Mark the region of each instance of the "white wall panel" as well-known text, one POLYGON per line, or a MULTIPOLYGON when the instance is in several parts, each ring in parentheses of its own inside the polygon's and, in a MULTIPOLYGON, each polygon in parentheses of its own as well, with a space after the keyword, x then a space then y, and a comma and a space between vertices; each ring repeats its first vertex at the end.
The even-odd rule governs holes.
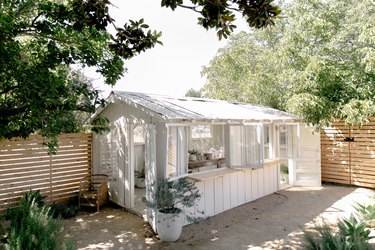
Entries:
POLYGON ((221 176, 214 180, 214 189, 215 197, 214 195, 215 201, 215 214, 219 213, 223 211, 224 211, 224 204, 223 185, 223 177, 221 176))
POLYGON ((234 173, 230 174, 230 207, 235 207, 239 205, 238 194, 239 196, 238 189, 238 184, 237 173, 234 173))
POLYGON ((215 213, 215 192, 214 183, 214 179, 210 179, 210 180, 205 181, 204 187, 205 191, 205 214, 208 216, 213 216, 215 213))
POLYGON ((244 173, 245 175, 245 202, 250 202, 252 199, 252 170, 250 169, 246 169, 244 173))
POLYGON ((245 179, 246 173, 243 169, 243 171, 236 173, 237 174, 238 186, 238 200, 239 204, 244 204, 246 200, 246 192, 245 179))
POLYGON ((223 178, 223 199, 224 211, 230 209, 231 207, 231 197, 230 192, 231 188, 230 181, 230 175, 225 175, 221 178, 223 178))
POLYGON ((198 203, 198 211, 204 211, 204 214, 195 214, 198 216, 208 217, 257 199, 272 193, 278 190, 278 182, 277 173, 278 169, 277 165, 265 167, 264 169, 247 169, 240 171, 207 179, 202 181, 196 182, 195 184, 203 195, 198 203))

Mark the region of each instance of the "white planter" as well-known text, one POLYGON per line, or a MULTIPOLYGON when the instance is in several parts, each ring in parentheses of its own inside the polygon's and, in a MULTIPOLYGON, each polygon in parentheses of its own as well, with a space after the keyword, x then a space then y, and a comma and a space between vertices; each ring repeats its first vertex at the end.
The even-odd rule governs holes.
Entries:
POLYGON ((137 178, 136 176, 135 181, 135 186, 139 188, 144 188, 146 187, 145 182, 145 178, 137 178))
POLYGON ((178 240, 181 234, 182 230, 182 222, 181 213, 177 215, 175 214, 167 214, 159 212, 158 211, 156 223, 157 232, 161 241, 166 242, 173 242, 178 240))

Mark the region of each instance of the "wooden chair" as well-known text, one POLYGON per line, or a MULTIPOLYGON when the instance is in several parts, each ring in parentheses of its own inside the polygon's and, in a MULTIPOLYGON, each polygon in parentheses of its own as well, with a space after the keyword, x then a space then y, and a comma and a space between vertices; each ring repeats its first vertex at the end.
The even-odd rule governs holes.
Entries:
POLYGON ((81 179, 79 187, 79 209, 82 206, 96 207, 98 212, 101 205, 102 205, 107 201, 108 197, 108 176, 104 174, 95 174, 89 175, 81 179))

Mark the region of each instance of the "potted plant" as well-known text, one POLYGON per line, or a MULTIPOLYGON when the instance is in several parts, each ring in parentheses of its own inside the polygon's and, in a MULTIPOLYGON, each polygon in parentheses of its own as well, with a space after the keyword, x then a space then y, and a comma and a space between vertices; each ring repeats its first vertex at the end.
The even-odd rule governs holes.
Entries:
POLYGON ((283 164, 280 165, 280 170, 282 178, 284 182, 288 182, 289 176, 289 170, 287 165, 283 164))
POLYGON ((198 154, 199 155, 200 155, 199 151, 195 149, 190 149, 189 151, 188 149, 189 157, 189 161, 197 161, 198 154))
POLYGON ((145 169, 143 168, 139 171, 135 170, 135 186, 139 188, 145 188, 145 169))
MULTIPOLYGON (((189 208, 195 206, 197 201, 201 196, 197 187, 185 177, 184 177, 174 181, 167 179, 162 179, 157 182, 153 200, 148 200, 145 196, 141 199, 147 206, 156 210, 156 229, 159 236, 160 240, 167 242, 173 242, 179 239, 182 229, 182 218, 181 214, 184 208, 189 208)), ((188 221, 195 219, 188 214, 186 214, 188 221)))

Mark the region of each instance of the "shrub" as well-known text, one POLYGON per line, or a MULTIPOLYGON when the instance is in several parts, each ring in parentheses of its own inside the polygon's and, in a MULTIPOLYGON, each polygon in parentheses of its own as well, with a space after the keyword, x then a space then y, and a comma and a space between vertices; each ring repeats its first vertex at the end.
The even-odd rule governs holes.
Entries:
POLYGON ((332 228, 325 224, 321 226, 317 226, 314 228, 315 234, 307 232, 304 233, 305 241, 307 250, 333 250, 340 249, 344 250, 348 249, 353 250, 367 250, 371 249, 368 241, 371 237, 369 236, 370 230, 366 229, 366 225, 362 222, 357 221, 355 217, 351 216, 349 219, 345 219, 339 220, 338 225, 338 230, 337 232, 332 228))
POLYGON ((363 221, 368 227, 374 228, 375 226, 375 195, 372 195, 371 198, 372 203, 370 204, 364 205, 366 204, 355 203, 354 207, 356 211, 355 214, 359 220, 363 221))
POLYGON ((58 234, 60 233, 60 227, 58 221, 53 219, 50 214, 50 208, 44 205, 43 199, 39 191, 35 192, 30 191, 24 195, 17 207, 8 210, 5 215, 5 219, 10 220, 9 235, 7 242, 5 245, 6 249, 23 250, 28 250, 41 249, 45 250, 64 249, 73 249, 73 245, 70 243, 63 243, 58 246, 57 243, 58 234))
POLYGON ((58 204, 53 204, 51 205, 50 206, 50 215, 54 218, 60 218, 67 219, 73 217, 77 214, 79 210, 78 206, 69 205, 69 206, 58 204))

